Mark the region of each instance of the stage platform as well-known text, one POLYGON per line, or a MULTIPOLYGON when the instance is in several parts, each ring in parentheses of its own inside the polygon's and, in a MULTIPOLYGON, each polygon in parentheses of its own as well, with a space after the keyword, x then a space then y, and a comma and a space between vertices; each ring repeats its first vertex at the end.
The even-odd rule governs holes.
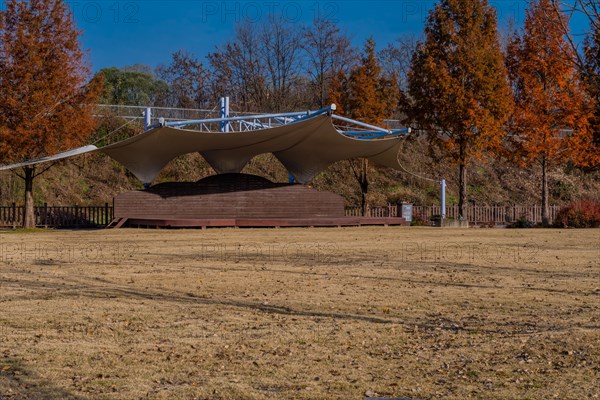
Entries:
POLYGON ((146 190, 123 192, 114 198, 114 219, 109 228, 136 227, 195 228, 222 227, 330 227, 376 225, 386 226, 395 225, 409 225, 401 218, 345 217, 344 198, 331 192, 319 191, 306 185, 275 183, 261 177, 244 174, 223 174, 209 177, 196 182, 172 182, 155 185, 146 190))
POLYGON ((405 226, 409 224, 402 218, 397 218, 393 217, 387 218, 355 217, 344 217, 340 218, 324 218, 320 219, 300 218, 295 219, 291 218, 257 219, 173 219, 134 218, 130 219, 123 219, 121 226, 145 228, 200 228, 223 227, 249 228, 272 227, 278 228, 285 227, 337 227, 360 226, 405 226))

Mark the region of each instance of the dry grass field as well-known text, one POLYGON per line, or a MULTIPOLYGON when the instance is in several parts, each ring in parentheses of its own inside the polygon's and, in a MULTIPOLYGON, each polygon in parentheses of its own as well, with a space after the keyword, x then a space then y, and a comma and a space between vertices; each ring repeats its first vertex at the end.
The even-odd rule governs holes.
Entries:
POLYGON ((600 230, 447 230, 427 228, 362 228, 338 229, 260 229, 63 231, 0 232, 0 399, 362 399, 366 396, 420 399, 600 399, 600 230))

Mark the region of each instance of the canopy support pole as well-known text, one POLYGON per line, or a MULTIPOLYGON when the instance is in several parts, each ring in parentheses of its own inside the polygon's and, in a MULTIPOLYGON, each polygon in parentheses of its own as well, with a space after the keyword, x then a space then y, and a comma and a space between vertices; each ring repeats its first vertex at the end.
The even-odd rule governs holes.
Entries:
POLYGON ((152 116, 151 107, 150 109, 149 107, 145 109, 144 114, 144 131, 148 131, 148 130, 152 129, 152 124, 151 119, 152 121, 152 116))
POLYGON ((229 118, 230 112, 230 97, 221 97, 219 101, 219 115, 222 120, 220 123, 220 132, 226 133, 230 131, 230 126, 229 122, 223 120, 229 118))

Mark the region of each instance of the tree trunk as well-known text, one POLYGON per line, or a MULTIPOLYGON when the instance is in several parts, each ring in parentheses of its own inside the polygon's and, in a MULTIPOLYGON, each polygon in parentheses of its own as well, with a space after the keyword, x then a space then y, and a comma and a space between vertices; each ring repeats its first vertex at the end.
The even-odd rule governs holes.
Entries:
POLYGON ((366 216, 367 212, 366 197, 365 193, 361 191, 361 214, 364 218, 366 216))
POLYGON ((459 163, 459 205, 458 203, 459 209, 459 219, 466 219, 465 206, 467 195, 467 168, 465 164, 464 160, 460 160, 459 163))
POLYGON ((548 189, 547 164, 547 160, 545 156, 541 160, 542 174, 542 222, 543 226, 549 226, 549 193, 548 189))
POLYGON ((361 159, 361 164, 359 184, 361 189, 361 210, 362 216, 367 216, 368 207, 367 200, 367 195, 369 186, 368 171, 368 159, 361 159))
POLYGON ((326 96, 325 77, 324 73, 325 74, 323 66, 321 66, 320 77, 319 81, 320 91, 320 107, 321 109, 325 107, 326 96))
POLYGON ((23 228, 35 228, 35 217, 34 213, 33 192, 33 184, 35 168, 30 166, 24 168, 25 192, 24 205, 23 228))

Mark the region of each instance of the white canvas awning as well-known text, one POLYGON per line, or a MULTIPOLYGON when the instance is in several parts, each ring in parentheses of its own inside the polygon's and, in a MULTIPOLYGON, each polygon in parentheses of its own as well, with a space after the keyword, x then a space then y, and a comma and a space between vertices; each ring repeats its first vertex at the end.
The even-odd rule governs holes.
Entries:
POLYGON ((265 153, 273 153, 299 182, 307 183, 317 174, 336 161, 360 157, 364 157, 384 166, 398 169, 400 166, 397 159, 402 139, 398 135, 367 140, 351 137, 343 134, 333 126, 331 116, 326 114, 322 114, 285 125, 253 131, 224 133, 216 132, 205 132, 167 127, 158 127, 120 142, 99 149, 94 146, 87 146, 54 156, 19 164, 0 166, 0 170, 11 169, 28 165, 65 158, 75 155, 98 151, 106 154, 122 164, 144 183, 151 183, 165 166, 174 158, 188 153, 199 152, 218 173, 231 173, 240 172, 253 157, 265 153))
POLYGON ((14 164, 8 165, 0 165, 0 171, 5 170, 10 170, 42 163, 56 161, 67 158, 82 154, 93 152, 99 149, 94 145, 89 145, 87 146, 81 147, 54 155, 37 159, 14 164))

